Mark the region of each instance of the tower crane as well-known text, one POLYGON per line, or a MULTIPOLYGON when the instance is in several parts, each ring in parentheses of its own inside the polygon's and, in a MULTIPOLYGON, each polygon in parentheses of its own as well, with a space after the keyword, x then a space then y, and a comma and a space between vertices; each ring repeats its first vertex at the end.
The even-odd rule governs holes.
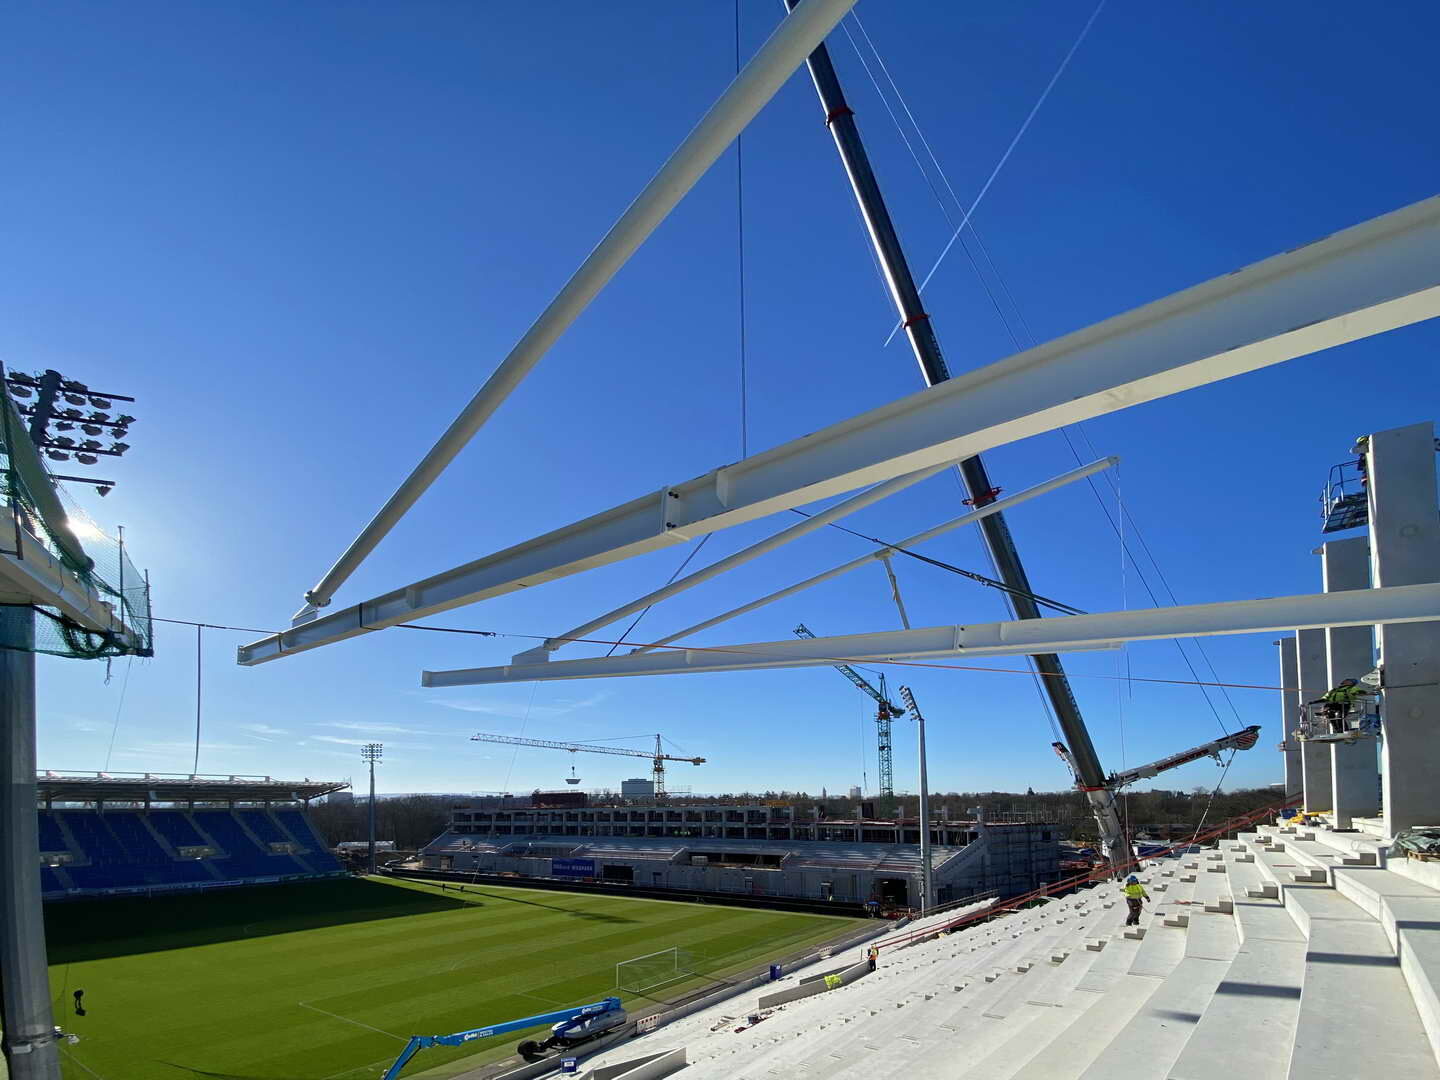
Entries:
MULTIPOLYGON (((880 689, 876 688, 850 665, 841 663, 832 665, 859 689, 876 701, 877 753, 879 780, 879 793, 882 798, 894 798, 892 750, 892 719, 905 715, 905 708, 890 701, 885 689, 885 675, 879 675, 880 689)), ((794 628, 793 633, 800 638, 813 639, 816 635, 802 622, 794 628)))
POLYGON ((599 746, 551 740, 532 739, 487 733, 476 733, 470 740, 511 745, 564 750, 571 753, 586 752, 633 757, 650 758, 652 762, 652 771, 656 801, 665 801, 665 761, 687 762, 697 766, 705 763, 706 759, 702 757, 679 757, 663 753, 661 734, 655 734, 655 749, 653 753, 627 748, 599 746))

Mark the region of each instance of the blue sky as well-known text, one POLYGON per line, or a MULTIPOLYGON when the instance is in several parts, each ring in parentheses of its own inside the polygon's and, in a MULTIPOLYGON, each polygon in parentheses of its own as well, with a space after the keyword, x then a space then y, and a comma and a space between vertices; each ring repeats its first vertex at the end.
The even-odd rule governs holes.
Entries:
MULTIPOLYGON (((0 93, 8 103, 0 301, 0 356, 14 369, 50 368, 138 399, 132 444, 108 500, 78 494, 103 525, 123 524, 161 616, 276 629, 733 75, 732 2, 122 5, 23 2, 10 8, 0 55, 0 93)), ((1440 9, 1428 3, 1391 4, 1382 20, 1354 3, 1150 4, 1111 0, 974 219, 1028 329, 1044 340, 1433 193, 1440 160, 1433 124, 1440 9)), ((845 787, 876 776, 868 702, 829 669, 422 692, 419 670, 498 663, 530 643, 395 630, 252 670, 232 664, 241 634, 206 632, 203 771, 359 777, 358 742, 386 741, 383 789, 464 791, 556 785, 572 764, 565 754, 483 747, 465 740, 476 729, 578 740, 661 732, 711 764, 673 777, 697 790, 845 787)), ((735 459, 740 453, 734 160, 724 157, 336 599, 350 603, 735 459)), ((1440 325, 1423 325, 1098 420, 1085 429, 1100 454, 1121 454, 1120 496, 1182 604, 1318 590, 1316 492, 1356 433, 1431 419, 1440 403, 1440 325)), ((750 449, 771 446, 919 388, 919 374, 903 344, 882 345, 893 321, 808 79, 797 74, 744 136, 750 449)), ((962 199, 974 197, 1092 9, 1088 3, 864 3, 857 8, 962 199)), ((161 626, 154 660, 101 664, 41 659, 41 766, 189 771, 195 710, 193 630, 161 626)), ((1056 788, 1067 784, 1033 685, 1017 675, 920 671, 910 680, 931 721, 932 782, 941 789, 1056 788)), ((1116 674, 1188 678, 1173 644, 1067 659, 1104 763, 1137 764, 1219 733, 1198 690, 1118 682, 1116 674)), ((1091 611, 1149 604, 1088 487, 1081 484, 1015 511, 1010 519, 1037 590, 1091 611)), ((553 634, 664 582, 683 555, 671 550, 434 620, 517 634, 553 634)), ((830 43, 914 264, 929 268, 949 230, 843 34, 830 43)), ((797 620, 830 634, 899 625, 877 567, 709 632, 700 643, 786 638, 797 620)), ((636 636, 673 630, 863 550, 857 540, 829 529, 655 609, 636 636)), ((964 371, 1014 352, 1008 331, 958 248, 935 276, 927 300, 953 371, 964 371)), ((999 595, 929 567, 898 567, 916 626, 1002 618, 999 595)), ((851 519, 857 529, 898 538, 958 513, 956 482, 944 475, 851 519)), ((988 454, 998 484, 1015 491, 1074 464, 1054 433, 988 454)), ((1239 721, 1266 724, 1264 741, 1231 769, 1232 784, 1278 779, 1276 694, 1234 690, 1239 721)), ((1225 682, 1274 684, 1271 637, 1212 638, 1205 647, 1225 682)), ((751 54, 779 19, 779 3, 740 0, 742 51, 751 54)), ((967 568, 987 568, 977 535, 936 541, 928 552, 967 568)), ((640 770, 592 755, 575 762, 587 784, 612 784, 640 770)), ((768 522, 716 535, 699 560, 725 555, 776 526, 768 522)), ((897 728, 897 787, 914 786, 913 728, 897 728)), ((1205 762, 1174 773, 1166 786, 1212 785, 1217 770, 1205 762)))

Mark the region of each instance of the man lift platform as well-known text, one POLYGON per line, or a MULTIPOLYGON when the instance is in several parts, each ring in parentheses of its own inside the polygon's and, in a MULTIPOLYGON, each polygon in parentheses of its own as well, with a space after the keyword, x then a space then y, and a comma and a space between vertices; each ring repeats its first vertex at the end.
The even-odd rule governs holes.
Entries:
POLYGON ((551 1048, 569 1049, 614 1031, 626 1024, 629 1019, 619 998, 608 997, 596 1002, 573 1008, 535 1015, 490 1026, 447 1035, 425 1036, 412 1036, 395 1061, 382 1076, 382 1080, 396 1080, 405 1066, 420 1050, 436 1046, 461 1046, 471 1041, 521 1030, 545 1023, 553 1023, 551 1034, 543 1041, 526 1040, 518 1045, 518 1052, 529 1061, 535 1059, 551 1048))

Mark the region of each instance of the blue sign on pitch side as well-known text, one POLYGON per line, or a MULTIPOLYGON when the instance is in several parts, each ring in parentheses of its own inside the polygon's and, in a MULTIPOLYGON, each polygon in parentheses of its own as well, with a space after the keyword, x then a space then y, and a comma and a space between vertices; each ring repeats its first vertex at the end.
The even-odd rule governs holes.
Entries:
POLYGON ((558 877, 587 878, 596 876, 596 867, 594 859, 570 858, 552 859, 552 876, 558 877))

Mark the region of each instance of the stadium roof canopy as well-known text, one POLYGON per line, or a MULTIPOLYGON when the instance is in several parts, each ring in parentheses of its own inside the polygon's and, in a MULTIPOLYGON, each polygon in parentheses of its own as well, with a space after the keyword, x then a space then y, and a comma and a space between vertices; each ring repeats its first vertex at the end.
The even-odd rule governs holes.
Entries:
POLYGON ((179 803, 202 802, 293 802, 306 801, 349 787, 348 780, 280 779, 267 776, 99 772, 81 773, 41 771, 37 773, 38 799, 43 802, 179 803))

